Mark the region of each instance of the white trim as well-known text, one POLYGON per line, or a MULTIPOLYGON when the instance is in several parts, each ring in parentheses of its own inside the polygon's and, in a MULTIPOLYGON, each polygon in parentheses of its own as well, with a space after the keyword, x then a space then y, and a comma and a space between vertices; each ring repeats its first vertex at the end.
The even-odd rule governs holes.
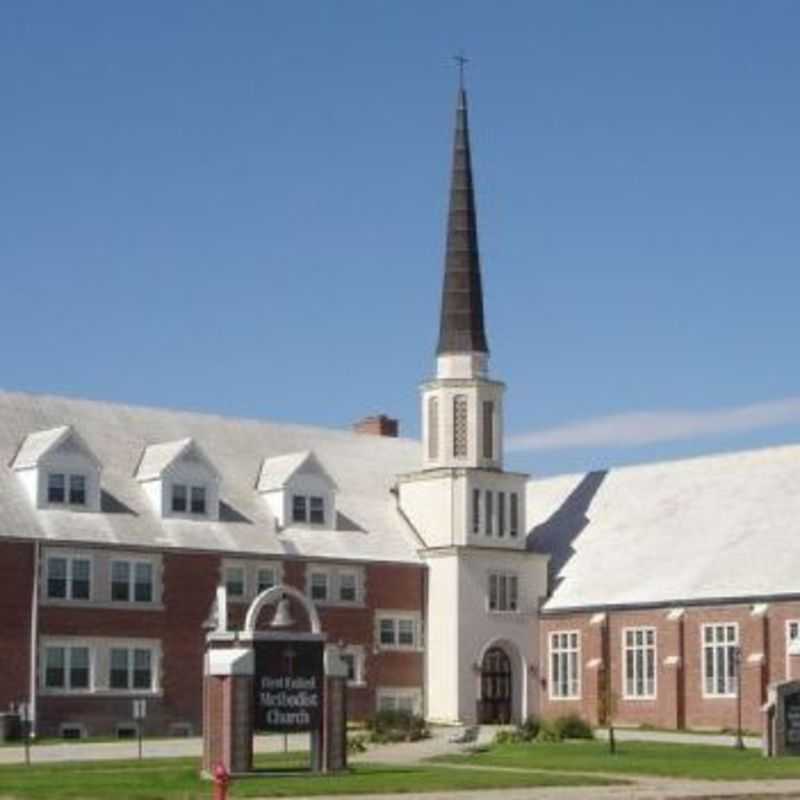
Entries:
POLYGON ((800 619, 787 619, 785 626, 785 679, 790 680, 790 647, 792 642, 796 640, 800 640, 800 619), (796 637, 790 637, 791 628, 793 625, 797 627, 797 633, 796 637))
POLYGON ((365 649, 363 645, 348 644, 343 647, 340 652, 340 659, 344 656, 353 656, 354 666, 354 678, 347 681, 347 686, 353 688, 363 687, 367 685, 365 673, 366 667, 365 649))
POLYGON ((411 699, 412 703, 412 713, 418 716, 421 712, 422 704, 422 691, 421 687, 402 687, 380 686, 376 689, 375 707, 377 711, 381 710, 382 701, 386 699, 393 698, 395 702, 395 708, 399 710, 399 701, 411 699))
POLYGON ((148 607, 155 604, 156 590, 157 565, 154 559, 136 556, 137 557, 120 556, 112 554, 109 560, 109 599, 113 607, 130 608, 148 607), (128 600, 115 600, 113 596, 113 587, 114 581, 113 572, 115 563, 125 563, 129 566, 128 587, 128 600), (146 565, 150 567, 150 600, 136 600, 135 596, 136 584, 136 565, 146 565))
MULTIPOLYGON (((708 692, 706 684, 706 651, 705 630, 710 629, 733 627, 735 631, 734 641, 720 643, 714 642, 710 645, 716 650, 717 647, 740 647, 739 625, 736 621, 724 621, 722 622, 701 623, 700 628, 701 668, 701 683, 702 697, 709 700, 722 699, 731 699, 737 696, 736 689, 720 693, 716 692, 708 692)), ((716 663, 714 675, 716 678, 716 663)), ((728 654, 725 656, 727 664, 728 654)))
POLYGON ((394 651, 417 652, 422 650, 422 643, 421 616, 419 612, 403 610, 380 610, 375 612, 375 651, 394 651), (409 645, 400 643, 400 636, 399 625, 400 621, 410 621, 412 625, 413 637, 413 643, 409 645), (381 622, 390 619, 393 623, 393 643, 381 643, 381 622))
MULTIPOLYGON (((651 701, 657 699, 658 693, 658 634, 656 626, 624 626, 621 631, 621 677, 623 693, 623 699, 631 701, 651 701), (637 647, 635 640, 633 647, 629 648, 635 653, 637 649, 642 649, 645 657, 648 651, 652 649, 653 657, 652 661, 653 667, 653 688, 651 693, 646 692, 642 694, 628 693, 627 688, 628 684, 627 665, 627 652, 628 648, 626 640, 629 632, 634 633, 634 640, 637 632, 645 634, 652 631, 653 635, 653 645, 644 644, 637 647)), ((647 678, 646 674, 644 680, 646 685, 647 678)), ((646 657, 644 663, 646 671, 646 657)))
POLYGON ((47 549, 44 558, 44 586, 43 599, 48 603, 91 604, 96 595, 94 555, 90 552, 70 549, 47 549), (67 562, 67 566, 65 578, 65 596, 61 597, 55 596, 50 597, 49 586, 50 573, 49 566, 52 559, 60 559, 67 562), (89 587, 88 598, 73 598, 74 565, 74 561, 89 561, 89 587))
POLYGON ((306 565, 305 580, 305 590, 309 599, 319 606, 328 607, 360 608, 365 606, 365 593, 366 574, 363 567, 355 565, 343 565, 328 563, 311 562, 306 565), (341 600, 341 580, 342 576, 351 576, 355 578, 355 600, 341 600), (314 598, 311 593, 312 585, 312 578, 314 574, 326 576, 326 597, 322 599, 314 598))
MULTIPOLYGON (((547 660, 548 694, 550 701, 573 701, 582 699, 582 663, 581 659, 582 643, 581 633, 577 628, 567 630, 556 630, 548 632, 547 660), (574 648, 570 645, 566 648, 557 647, 555 651, 568 655, 575 653, 575 693, 555 694, 553 689, 556 685, 552 673, 553 637, 565 635, 569 637, 575 635, 577 644, 574 648)), ((571 682, 568 675, 568 686, 571 682)), ((571 660, 567 658, 568 666, 571 660)))

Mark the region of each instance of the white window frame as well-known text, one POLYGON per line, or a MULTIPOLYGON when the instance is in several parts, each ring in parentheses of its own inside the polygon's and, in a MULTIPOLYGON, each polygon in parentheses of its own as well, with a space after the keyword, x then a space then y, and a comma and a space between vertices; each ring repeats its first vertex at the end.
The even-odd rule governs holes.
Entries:
POLYGON ((248 574, 247 565, 244 563, 225 562, 223 565, 223 582, 226 588, 226 595, 228 600, 235 602, 242 602, 247 600, 248 596, 248 574), (241 572, 242 593, 238 594, 233 594, 228 589, 228 573, 233 570, 237 570, 241 572))
POLYGON ((91 485, 90 476, 84 472, 72 471, 64 469, 53 468, 45 470, 44 501, 48 507, 56 508, 79 509, 86 509, 90 507, 90 487, 91 485), (60 475, 64 477, 64 501, 55 501, 50 499, 50 482, 51 476, 60 475), (84 503, 75 503, 70 500, 72 477, 78 478, 82 478, 84 483, 84 503))
POLYGON ((548 636, 548 689, 550 701, 569 701, 580 700, 582 696, 582 689, 581 634, 578 629, 549 631, 548 636), (561 683, 556 681, 553 671, 553 654, 559 654, 559 664, 562 656, 566 657, 563 660, 569 673, 570 667, 574 662, 576 676, 567 680, 568 687, 565 693, 561 693, 561 683), (562 646, 561 641, 554 649, 554 641, 556 637, 567 637, 567 646, 562 646), (573 646, 571 638, 575 636, 575 645, 573 646), (574 654, 574 660, 569 657, 574 654))
POLYGON ((316 605, 348 608, 363 607, 365 603, 365 584, 366 576, 363 569, 357 566, 330 564, 311 562, 306 566, 306 596, 316 605), (314 574, 326 576, 327 584, 327 590, 325 599, 315 599, 312 595, 312 578, 314 574), (352 576, 355 581, 355 600, 341 599, 341 584, 343 576, 352 576))
POLYGON ((254 595, 257 595, 269 588, 280 585, 281 581, 280 571, 277 565, 271 564, 256 564, 254 567, 254 595), (273 577, 271 585, 268 587, 261 588, 261 573, 267 571, 271 572, 273 577))
POLYGON ((346 645, 342 650, 342 655, 348 656, 352 656, 354 668, 354 678, 347 681, 348 687, 361 687, 366 686, 365 669, 365 651, 363 645, 346 645))
POLYGON ((155 604, 156 592, 155 588, 156 578, 156 565, 151 559, 111 557, 109 561, 108 573, 109 587, 109 599, 112 604, 123 606, 127 605, 140 606, 146 606, 155 604), (113 576, 114 566, 117 562, 127 564, 129 569, 128 582, 128 597, 125 601, 113 598, 113 588, 114 580, 113 576), (150 600, 137 600, 135 596, 136 578, 136 565, 146 565, 150 567, 151 578, 150 585, 150 600))
POLYGON ((740 646, 739 627, 738 622, 728 622, 702 623, 700 631, 702 696, 707 699, 725 699, 735 698, 737 693, 735 665, 733 674, 727 674, 729 667, 729 659, 734 658, 732 650, 740 646), (724 648, 723 660, 726 668, 726 692, 708 691, 707 680, 707 647, 714 647, 714 658, 713 663, 714 673, 712 677, 713 684, 716 688, 718 680, 717 670, 718 660, 716 654, 718 648, 724 648), (706 632, 709 628, 713 630, 724 629, 726 640, 721 642, 716 641, 716 632, 714 636, 714 640, 710 645, 706 643, 706 632), (727 641, 727 628, 734 628, 734 638, 732 642, 727 641))
POLYGON ((54 550, 47 553, 45 558, 44 599, 49 602, 91 603, 95 596, 95 576, 94 561, 91 554, 79 553, 72 551, 61 553, 54 550), (50 561, 57 559, 67 561, 65 593, 65 597, 51 596, 49 589, 50 571, 50 561), (89 565, 89 597, 73 598, 74 574, 74 561, 87 561, 89 565))
POLYGON ((421 619, 418 613, 403 611, 381 611, 376 614, 375 621, 375 645, 378 650, 396 650, 410 652, 421 650, 421 619), (411 622, 413 640, 411 644, 400 643, 400 622, 411 622), (392 621, 393 643, 382 643, 381 638, 381 629, 383 621, 392 621))
POLYGON ((50 639, 42 643, 41 648, 40 687, 42 693, 50 695, 83 695, 90 694, 94 691, 95 671, 95 656, 94 649, 90 644, 81 642, 77 640, 64 640, 50 639), (64 687, 47 686, 47 651, 54 649, 64 649, 64 687), (86 687, 73 688, 70 680, 72 653, 75 649, 87 650, 88 656, 88 683, 86 687))
POLYGON ((110 642, 108 646, 108 674, 107 689, 109 693, 126 695, 133 694, 144 694, 151 695, 157 693, 159 688, 160 649, 154 647, 130 642, 124 640, 118 643, 110 642), (111 687, 112 650, 127 651, 127 669, 128 683, 127 687, 111 687), (149 688, 134 687, 135 651, 144 651, 149 653, 150 659, 150 684, 149 688))
POLYGON ((494 614, 518 614, 520 610, 520 599, 519 595, 520 583, 518 574, 512 571, 497 571, 493 570, 487 573, 487 586, 486 607, 488 612, 494 614), (497 588, 496 606, 492 607, 492 584, 493 578, 497 588), (500 601, 501 597, 505 598, 505 607, 501 607, 500 601), (514 600, 514 608, 510 601, 513 594, 514 600), (504 586, 501 592, 501 582, 504 586), (511 590, 513 585, 513 593, 511 590))
POLYGON ((315 528, 326 528, 331 510, 331 504, 329 495, 325 492, 312 493, 296 491, 290 492, 290 507, 289 512, 291 525, 303 525, 312 526, 315 528), (304 517, 301 519, 295 519, 294 506, 295 502, 295 498, 303 498, 304 502, 304 517), (316 500, 320 501, 322 508, 322 520, 312 520, 312 500, 316 500))
POLYGON ((170 516, 181 518, 194 519, 200 519, 209 517, 210 502, 212 494, 209 484, 195 481, 175 480, 170 483, 168 512, 170 516), (177 511, 174 507, 174 497, 176 487, 182 487, 185 491, 186 509, 177 511), (204 511, 192 511, 192 495, 195 490, 202 490, 204 494, 204 511))
POLYGON ((800 619, 787 619, 785 630, 785 676, 786 680, 789 680, 790 672, 790 655, 789 651, 792 644, 796 639, 800 639, 800 619), (796 631, 795 636, 792 636, 792 628, 794 627, 796 631))
POLYGON ((653 626, 632 626, 622 628, 621 635, 621 675, 623 691, 623 698, 627 700, 653 700, 657 698, 658 667, 658 660, 657 629, 653 626), (640 693, 635 690, 639 684, 638 677, 639 660, 637 658, 637 651, 642 651, 641 664, 646 672, 643 681, 644 691, 640 693), (647 667, 648 661, 647 656, 649 651, 652 651, 652 663, 653 669, 652 686, 648 688, 647 667), (628 676, 628 651, 633 652, 633 675, 628 676), (633 644, 628 645, 628 636, 629 632, 633 637, 633 644), (647 634, 652 632, 652 644, 647 642, 647 634), (641 634, 643 639, 641 644, 636 641, 637 634, 641 634), (629 680, 633 688, 633 692, 629 691, 629 680))
POLYGON ((326 604, 331 602, 331 584, 332 586, 331 574, 328 570, 316 568, 310 568, 308 572, 308 597, 314 603, 326 604), (319 577, 324 578, 325 584, 325 594, 324 598, 320 598, 314 597, 314 577, 319 577))
POLYGON ((415 715, 420 715, 422 711, 422 690, 418 687, 390 687, 380 686, 376 688, 375 711, 388 710, 401 710, 400 705, 402 701, 411 701, 411 707, 410 712, 415 715), (394 705, 392 709, 385 708, 388 705, 394 705))

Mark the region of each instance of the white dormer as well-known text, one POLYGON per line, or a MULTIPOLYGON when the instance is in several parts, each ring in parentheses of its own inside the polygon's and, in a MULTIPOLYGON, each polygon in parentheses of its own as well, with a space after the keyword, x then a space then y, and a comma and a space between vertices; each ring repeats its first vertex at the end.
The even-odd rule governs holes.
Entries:
POLYGON ((181 440, 150 445, 145 449, 136 473, 136 478, 143 486, 154 508, 161 517, 200 520, 219 520, 220 475, 203 451, 190 437, 181 440))
POLYGON ((39 509, 65 509, 83 511, 100 511, 100 487, 101 463, 74 429, 68 425, 30 434, 23 442, 11 466, 17 473, 35 507, 39 509))
POLYGON ((257 489, 265 498, 280 527, 308 527, 334 530, 336 517, 335 498, 337 486, 312 451, 304 451, 266 459, 262 464, 257 485, 257 489))

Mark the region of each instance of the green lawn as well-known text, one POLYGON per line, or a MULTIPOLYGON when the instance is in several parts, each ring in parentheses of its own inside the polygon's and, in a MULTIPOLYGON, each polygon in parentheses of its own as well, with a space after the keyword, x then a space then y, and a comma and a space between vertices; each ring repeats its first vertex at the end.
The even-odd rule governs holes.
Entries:
POLYGON ((497 745, 485 752, 464 756, 447 756, 440 759, 451 763, 467 763, 472 765, 516 767, 564 771, 577 771, 707 779, 740 780, 774 778, 800 778, 800 758, 766 759, 756 750, 739 751, 732 747, 691 744, 692 745, 633 741, 617 742, 617 754, 610 755, 607 742, 593 741, 584 742, 574 741, 559 743, 541 743, 497 745))
MULTIPOLYGON (((198 777, 198 760, 193 758, 135 761, 66 763, 0 767, 0 798, 12 797, 19 800, 97 800, 111 798, 131 800, 207 800, 212 795, 212 784, 198 777)), ((601 785, 620 781, 557 773, 530 773, 448 768, 435 766, 399 767, 384 765, 357 765, 348 773, 337 776, 317 776, 300 773, 296 775, 272 775, 235 781, 230 792, 233 797, 282 797, 336 794, 431 792, 462 789, 473 790, 533 786, 578 785, 601 785)), ((288 764, 283 754, 257 757, 257 766, 275 769, 307 764, 307 755, 290 754, 288 764)))

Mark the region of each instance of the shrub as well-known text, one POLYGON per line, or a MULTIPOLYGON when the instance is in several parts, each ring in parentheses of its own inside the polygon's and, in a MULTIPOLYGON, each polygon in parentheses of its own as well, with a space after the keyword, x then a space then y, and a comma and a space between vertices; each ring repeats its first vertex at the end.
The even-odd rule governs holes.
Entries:
POLYGON ((424 718, 404 711, 385 710, 377 712, 368 722, 367 726, 369 733, 369 741, 376 743, 384 743, 404 741, 416 741, 429 737, 429 732, 424 718))
POLYGON ((556 725, 554 720, 543 720, 540 725, 536 740, 540 742, 558 742, 562 741, 561 731, 556 725))
POLYGON ((516 729, 507 729, 498 731, 495 735, 493 741, 494 744, 513 744, 525 741, 522 737, 519 727, 516 729))
POLYGON ((540 730, 542 722, 538 716, 534 715, 530 715, 525 720, 517 729, 520 741, 530 742, 536 740, 540 730))
POLYGON ((591 726, 582 718, 578 715, 573 713, 558 718, 553 722, 560 734, 560 739, 593 739, 594 735, 591 726))

